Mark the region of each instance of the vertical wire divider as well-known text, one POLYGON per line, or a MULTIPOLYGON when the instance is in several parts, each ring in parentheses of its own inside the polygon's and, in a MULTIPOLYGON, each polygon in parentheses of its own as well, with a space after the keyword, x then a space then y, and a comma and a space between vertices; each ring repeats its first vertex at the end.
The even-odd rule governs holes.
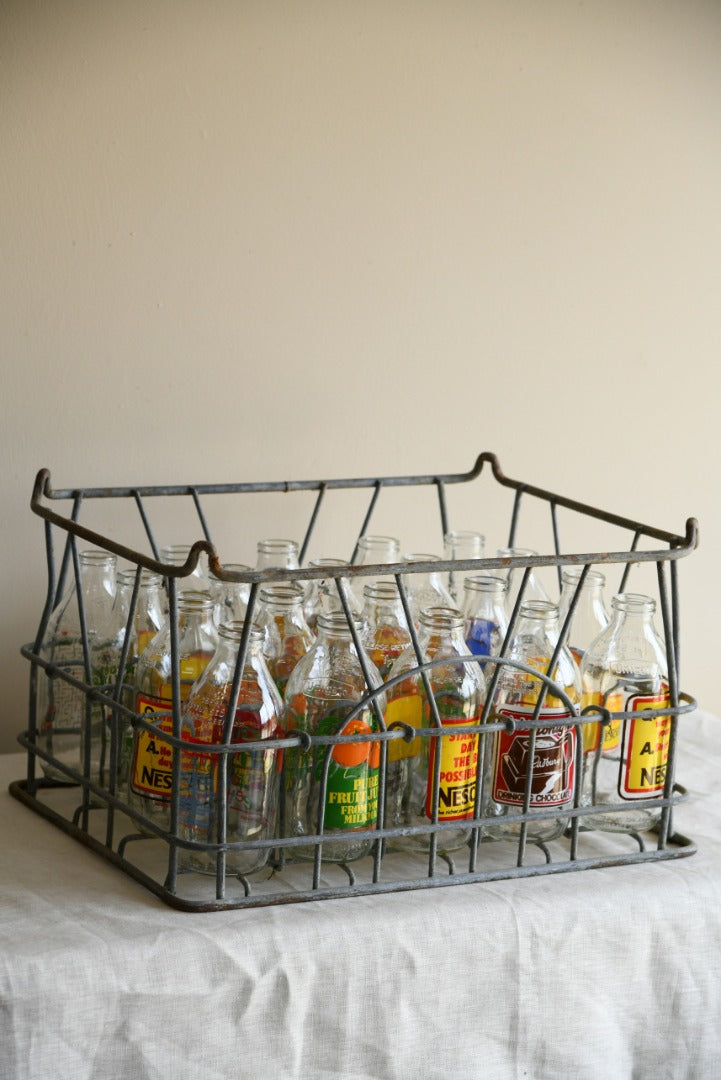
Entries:
MULTIPOLYGON (((528 733, 528 757, 523 802, 523 814, 527 815, 530 810, 532 792, 533 766, 537 736, 537 727, 530 727, 528 733)), ((519 833, 517 866, 522 867, 524 863, 529 821, 524 820, 521 824, 519 833)), ((545 682, 541 682, 538 698, 531 719, 534 724, 538 719, 547 695, 548 687, 545 682)), ((560 636, 553 652, 546 674, 551 679, 562 647, 563 640, 560 636)), ((529 576, 530 567, 527 566, 516 603, 520 607, 529 576)))
POLYGON ((190 491, 202 531, 205 538, 209 543, 212 543, 212 539, 204 512, 200 500, 199 494, 196 487, 191 487, 190 491))
MULTIPOLYGON (((484 782, 486 765, 486 754, 488 735, 481 731, 478 736, 478 755, 476 769, 476 783, 474 804, 469 842, 469 873, 475 873, 480 836, 480 828, 476 823, 482 815, 482 809, 484 802, 485 786, 484 782)), ((483 705, 479 712, 478 722, 480 727, 486 724, 492 708, 492 697, 489 686, 484 677, 484 690, 485 696, 483 705)), ((491 662, 494 666, 494 674, 500 666, 494 657, 490 656, 483 661, 484 665, 491 662)), ((498 682, 496 677, 494 685, 498 682)))
MULTIPOLYGON (((554 545, 554 551, 557 556, 561 555, 557 514, 557 504, 555 499, 551 499, 550 504, 550 508, 554 545)), ((560 564, 556 567, 559 593, 562 591, 562 568, 560 564)))
POLYGON ((301 566, 304 563, 307 551, 327 488, 327 484, 324 480, 320 485, 318 493, 311 515, 301 547, 299 554, 299 562, 301 566))
MULTIPOLYGON (((507 630, 497 659, 505 659, 515 632, 522 600, 531 571, 532 567, 525 567, 520 588, 509 621, 507 630)), ((481 718, 481 724, 485 725, 494 706, 494 700, 503 665, 494 661, 494 670, 486 692, 486 701, 481 718)), ((472 828, 470 865, 472 873, 475 870, 480 833, 480 828, 477 824, 472 828)), ((484 782, 483 778, 479 789, 477 786, 474 816, 476 823, 482 815, 483 802, 482 798, 484 782)), ((491 738, 495 744, 497 732, 491 738)), ((488 735, 483 735, 484 741, 488 741, 488 735)))
MULTIPOLYGON (((619 593, 624 593, 631 568, 634 565, 632 561, 629 561, 625 564, 618 590, 619 593)), ((630 547, 628 552, 633 552, 637 550, 639 541, 642 534, 640 530, 636 530, 630 547)))
POLYGON ((360 539, 364 536, 367 528, 369 524, 383 484, 382 479, 377 479, 374 485, 374 490, 353 550, 350 562, 353 564, 357 556, 360 539))
MULTIPOLYGON (((325 812, 327 793, 328 776, 331 757, 334 749, 333 744, 328 744, 325 749, 320 777, 320 785, 318 795, 318 808, 316 820, 316 833, 319 838, 314 844, 313 859, 312 890, 317 891, 320 887, 320 882, 322 863, 322 854, 325 832, 325 812)), ((313 781, 315 769, 315 754, 313 752, 311 762, 311 785, 313 781)))
MULTIPOLYGON (((349 627, 368 693, 372 694, 376 688, 372 685, 370 669, 367 660, 346 594, 346 587, 341 576, 335 576, 336 586, 341 602, 346 621, 349 627)), ((385 791, 387 764, 387 742, 382 739, 380 758, 376 829, 382 828, 385 815, 385 791)), ((371 699, 371 706, 381 732, 386 732, 385 718, 377 696, 373 695, 371 699)), ((373 880, 374 884, 379 880, 382 858, 382 843, 377 839, 375 843, 374 858, 373 880)))
MULTIPOLYGON (((402 581, 401 573, 394 575, 403 608, 411 641, 418 665, 422 667, 424 660, 421 651, 405 587, 402 581)), ((442 739, 443 726, 428 671, 422 669, 420 674, 435 729, 441 734, 427 735, 429 758, 431 750, 431 739, 438 740, 442 739)), ((440 774, 441 755, 439 742, 436 748, 434 764, 433 791, 431 801, 431 820, 434 825, 438 824, 440 774)), ((438 835, 434 829, 429 835, 428 878, 434 878, 438 835)))
POLYGON ((676 559, 669 560, 670 569, 671 591, 671 619, 673 630, 673 643, 675 660, 677 685, 680 687, 680 620, 679 601, 678 578, 678 563, 676 559))
POLYGON ((508 539, 508 547, 512 549, 515 545, 515 538, 522 497, 526 489, 527 485, 521 483, 517 488, 515 493, 508 539))
MULTIPOLYGON (((177 579, 173 576, 167 578, 169 612, 168 613, 171 662, 171 690, 172 734, 175 739, 181 739, 179 634, 177 596, 177 579)), ((172 768, 170 822, 170 842, 168 856, 168 871, 165 886, 173 895, 177 892, 178 853, 177 841, 179 826, 179 812, 181 769, 181 752, 177 746, 172 751, 172 768)))
MULTIPOLYGON (((670 704, 673 709, 678 708, 679 703, 676 662, 673 632, 665 573, 665 561, 660 559, 657 563, 658 582, 667 656, 670 704)), ((674 714, 668 718, 670 726, 664 789, 664 798, 668 799, 672 795, 678 724, 678 715, 674 714)), ((671 807, 669 803, 662 808, 660 825, 658 832, 658 850, 664 849, 668 841, 671 807)))
MULTIPOLYGON (((68 532, 56 586, 56 590, 53 605, 54 608, 61 600, 64 592, 67 575, 72 556, 72 544, 74 541, 74 534, 68 532)), ((75 523, 77 522, 84 495, 83 491, 77 491, 74 497, 70 520, 75 523)))
MULTIPOLYGON (((574 591, 569 608, 559 632, 559 653, 561 647, 567 643, 569 629, 580 599, 591 566, 587 563, 583 567, 574 591)), ((579 780, 583 764, 583 725, 577 720, 575 725, 576 737, 576 748, 574 774, 574 798, 573 803, 574 809, 579 809, 581 789, 579 780)), ((578 816, 574 815, 571 821, 570 854, 570 861, 575 861, 577 853, 579 821, 578 816)), ((583 703, 579 701, 579 712, 583 703)))
POLYGON ((76 596, 83 654, 83 662, 84 680, 87 688, 84 694, 84 705, 80 731, 80 742, 82 749, 82 769, 84 778, 82 800, 81 828, 87 833, 89 822, 89 788, 87 782, 90 778, 92 704, 90 694, 92 683, 92 669, 87 625, 82 587, 79 559, 75 534, 73 533, 71 547, 75 581, 76 596))
POLYGON ((159 560, 159 551, 139 490, 134 489, 132 493, 154 557, 157 560, 159 560))
MULTIPOLYGON (((45 602, 40 621, 33 645, 33 652, 39 655, 54 605, 55 588, 55 566, 53 532, 51 523, 46 520, 44 524, 47 571, 47 585, 45 602)), ((28 708, 28 736, 34 748, 37 741, 37 707, 38 677, 49 679, 48 673, 43 671, 41 676, 36 663, 32 662, 30 670, 28 708)), ((36 756, 34 751, 27 754, 26 771, 26 779, 28 792, 35 797, 36 791, 36 756)))
MULTIPOLYGON (((216 853, 216 899, 225 899, 225 877, 227 854, 223 845, 227 844, 228 776, 228 751, 221 751, 218 755, 216 770, 217 780, 216 803, 216 841, 219 846, 216 853)), ((223 723, 222 744, 226 745, 230 743, 238 705, 242 676, 246 661, 258 586, 258 582, 252 582, 237 655, 232 683, 223 723)))
MULTIPOLYGON (((116 793, 119 769, 122 762, 120 748, 123 736, 119 729, 122 721, 126 726, 130 722, 126 716, 120 714, 118 707, 124 683, 139 592, 142 568, 137 566, 128 611, 113 695, 115 704, 112 711, 109 774, 109 788, 111 795, 116 793)), ((106 826, 106 846, 113 848, 115 809, 109 802, 106 826)), ((128 773, 127 779, 128 789, 131 783, 131 773, 133 765, 133 756, 134 736, 131 728, 129 755, 127 763, 128 773)))
MULTIPOLYGON (((673 629, 672 635, 675 660, 676 684, 679 691, 681 686, 680 675, 680 612, 678 582, 678 562, 674 559, 669 560, 671 588, 671 621, 673 629)), ((670 805, 668 819, 668 836, 674 836, 674 808, 670 805)))
POLYGON ((446 495, 444 482, 439 476, 435 480, 437 491, 443 540, 445 543, 445 538, 448 532, 448 519, 446 495))

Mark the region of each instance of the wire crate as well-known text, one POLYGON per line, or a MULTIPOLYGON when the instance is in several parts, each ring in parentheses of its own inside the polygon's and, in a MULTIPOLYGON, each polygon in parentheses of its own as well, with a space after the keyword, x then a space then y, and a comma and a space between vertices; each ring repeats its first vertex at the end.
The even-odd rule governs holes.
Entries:
MULTIPOLYGON (((46 600, 35 641, 20 650, 31 663, 28 728, 18 738, 27 753, 27 776, 9 787, 14 797, 136 879, 171 906, 185 910, 206 911, 445 886, 514 877, 525 877, 689 856, 696 850, 693 842, 673 830, 673 809, 687 794, 674 776, 679 721, 697 703, 679 688, 679 599, 677 563, 697 546, 697 523, 689 518, 684 535, 673 534, 506 477, 494 455, 486 451, 466 473, 281 482, 132 487, 53 489, 47 469, 38 472, 31 500, 32 511, 44 520, 48 575, 46 600), (358 647, 358 630, 350 611, 348 588, 356 579, 384 577, 395 580, 418 663, 414 671, 423 681, 430 711, 428 726, 418 729, 399 724, 386 728, 382 705, 384 694, 408 672, 373 689, 365 668, 368 693, 336 731, 317 736, 295 731, 261 746, 312 754, 322 763, 317 832, 300 838, 285 835, 281 805, 279 828, 271 839, 229 843, 224 826, 228 810, 226 783, 216 782, 218 833, 215 843, 199 845, 213 856, 214 874, 182 870, 180 854, 194 845, 178 831, 184 737, 179 693, 172 696, 172 732, 160 736, 172 749, 171 827, 167 831, 129 804, 113 767, 106 786, 91 778, 88 754, 73 767, 57 761, 40 743, 36 713, 38 679, 59 679, 85 695, 85 743, 89 743, 91 706, 103 705, 110 715, 109 760, 117 763, 122 727, 152 731, 149 721, 126 706, 123 659, 113 685, 92 685, 88 630, 83 620, 78 557, 79 540, 113 554, 135 567, 135 587, 125 635, 129 637, 142 569, 163 575, 171 625, 177 628, 179 591, 204 555, 215 579, 248 585, 249 599, 226 720, 230 731, 258 590, 267 583, 333 580, 352 637, 358 647), (622 592, 632 568, 644 566, 654 572, 667 657, 670 708, 651 710, 645 715, 670 718, 669 749, 663 796, 633 804, 661 808, 660 823, 652 833, 615 834, 584 828, 584 819, 599 809, 581 801, 581 767, 575 768, 573 805, 539 810, 531 805, 532 757, 530 753, 517 839, 486 841, 491 819, 483 816, 484 767, 497 733, 513 730, 514 720, 496 718, 492 710, 493 691, 504 666, 520 667, 576 714, 563 688, 549 677, 570 624, 586 574, 592 566, 617 567, 622 592), (521 583, 500 657, 470 656, 462 662, 486 666, 487 700, 478 723, 444 729, 428 675, 440 661, 423 663, 409 606, 408 583, 414 574, 487 572, 516 571, 521 583), (522 507, 530 504, 550 514, 551 554, 355 565, 358 540, 368 533, 381 494, 392 499, 405 489, 435 504, 440 541, 450 529, 449 493, 464 490, 478 522, 484 521, 486 498, 478 479, 484 474, 510 499, 509 548, 514 546, 522 507), (434 769, 427 823, 413 826, 388 824, 384 814, 390 744, 418 739, 442 749, 445 740, 458 733, 478 741, 473 811, 462 821, 469 839, 453 854, 442 853, 442 835, 453 824, 439 816, 439 771, 434 769), (300 569, 230 570, 223 562, 210 532, 214 501, 223 496, 238 500, 306 491, 313 502, 300 546, 300 569), (369 841, 370 853, 357 861, 333 864, 322 857, 331 834, 325 830, 325 792, 330 758, 338 744, 377 743, 379 795, 377 822, 356 835, 369 841), (547 673, 524 667, 505 656, 532 571, 560 573, 569 564, 583 569, 547 673), (336 567, 303 565, 318 523, 340 493, 354 492, 365 501, 349 563, 336 567), (80 608, 84 661, 76 671, 43 658, 42 646, 50 616, 73 573, 80 608), (183 566, 161 561, 149 504, 162 512, 172 498, 188 501, 203 537, 193 544, 183 566), (142 526, 147 548, 140 551, 80 522, 83 512, 108 500, 142 526), (607 550, 564 552, 560 537, 561 514, 618 538, 607 550), (267 850, 267 864, 256 874, 227 874, 228 853, 248 848, 267 850), (528 828, 540 819, 564 820, 564 835, 551 842, 533 841, 528 828), (351 734, 345 729, 369 705, 375 712, 378 730, 371 734, 351 734), (412 834, 427 836, 425 854, 394 850, 395 839, 412 834), (65 783, 40 776, 43 761, 62 773, 65 783), (296 858, 300 843, 313 849, 313 858, 296 858), (65 537, 62 559, 56 560, 57 537, 65 537)), ((570 723, 581 747, 583 726, 630 716, 590 705, 570 723)), ((217 777, 225 777, 238 742, 205 745, 217 777)), ((172 685, 179 688, 177 632, 171 631, 172 685)), ((540 726, 541 696, 528 726, 532 749, 540 726)), ((251 519, 256 537, 263 535, 260 523, 251 519)), ((244 750, 262 748, 258 742, 243 744, 244 750)))

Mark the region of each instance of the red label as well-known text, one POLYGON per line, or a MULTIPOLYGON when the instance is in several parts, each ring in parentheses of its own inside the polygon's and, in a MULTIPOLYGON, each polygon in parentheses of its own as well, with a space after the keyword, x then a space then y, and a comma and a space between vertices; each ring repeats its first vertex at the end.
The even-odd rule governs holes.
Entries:
MULTIPOLYGON (((552 807, 566 804, 573 800, 576 760, 576 729, 565 725, 564 721, 573 719, 573 714, 566 709, 543 709, 537 718, 549 726, 537 727, 530 781, 530 807, 552 807)), ((492 799, 498 803, 517 806, 524 804, 531 746, 531 731, 527 728, 519 727, 512 733, 503 731, 496 734, 493 770, 492 799)), ((519 725, 533 717, 534 709, 529 706, 502 706, 497 715, 515 720, 519 725)))

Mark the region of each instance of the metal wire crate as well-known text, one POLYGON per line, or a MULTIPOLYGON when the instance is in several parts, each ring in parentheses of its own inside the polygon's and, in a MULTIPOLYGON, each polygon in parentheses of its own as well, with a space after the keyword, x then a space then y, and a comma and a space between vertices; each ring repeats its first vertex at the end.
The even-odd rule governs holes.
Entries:
MULTIPOLYGON (((687 856, 696 850, 692 841, 673 832, 673 807, 687 795, 674 776, 679 717, 695 708, 695 700, 678 688, 679 610, 677 563, 697 546, 697 523, 689 518, 684 535, 673 534, 505 477, 494 454, 484 452, 467 473, 260 483, 69 489, 53 490, 48 470, 38 472, 30 506, 45 522, 48 579, 46 599, 36 639, 21 650, 31 664, 28 728, 18 738, 27 751, 27 776, 9 787, 16 798, 135 878, 170 905, 185 910, 217 910, 531 876, 687 856), (181 759, 184 745, 180 704, 177 624, 179 584, 192 573, 205 552, 211 573, 221 581, 246 583, 250 590, 245 628, 238 653, 226 727, 234 713, 258 589, 265 583, 333 578, 354 641, 359 645, 345 583, 361 577, 393 577, 403 605, 433 721, 422 729, 385 725, 380 696, 402 677, 370 690, 337 733, 311 736, 295 732, 282 739, 242 744, 245 750, 273 747, 323 755, 318 832, 301 838, 285 836, 282 823, 274 839, 229 843, 223 826, 228 808, 225 775, 238 743, 205 746, 217 771, 217 842, 200 846, 212 853, 216 870, 213 876, 179 870, 179 850, 193 846, 178 833, 181 759), (517 842, 484 842, 484 830, 492 821, 482 816, 484 763, 497 732, 513 729, 513 720, 495 721, 490 705, 501 669, 509 664, 525 671, 574 712, 564 690, 545 674, 511 661, 506 655, 531 571, 543 567, 561 568, 571 563, 583 568, 548 671, 552 672, 591 565, 619 565, 621 591, 634 564, 654 566, 668 663, 670 708, 646 711, 645 716, 670 716, 669 754, 663 797, 651 801, 663 811, 655 834, 618 835, 583 829, 584 818, 598 809, 581 804, 581 767, 575 770, 573 806, 539 810, 531 806, 531 752, 517 842), (142 569, 163 575, 167 586, 173 663, 172 734, 160 736, 174 749, 169 831, 161 828, 125 801, 113 767, 103 788, 91 779, 89 755, 73 769, 52 758, 39 744, 36 714, 37 683, 43 671, 83 692, 88 745, 91 704, 103 704, 112 714, 109 761, 117 764, 121 724, 130 722, 136 730, 158 730, 123 704, 125 655, 114 686, 93 686, 78 567, 78 539, 116 555, 135 567, 135 587, 126 625, 132 625, 142 569), (479 738, 474 813, 467 821, 469 843, 451 856, 438 851, 440 836, 452 824, 439 819, 439 775, 436 767, 428 824, 390 827, 383 818, 389 743, 417 738, 440 745, 450 734, 442 725, 428 674, 439 661, 423 664, 408 600, 408 579, 414 574, 473 571, 480 573, 501 569, 522 571, 521 583, 500 658, 474 656, 463 662, 488 665, 489 692, 478 724, 452 728, 453 733, 479 738), (449 529, 447 492, 456 485, 472 485, 484 471, 513 495, 507 543, 513 547, 522 505, 529 500, 549 509, 554 552, 547 555, 365 565, 353 565, 358 539, 368 532, 380 493, 406 488, 432 493, 437 506, 441 539, 449 529), (213 497, 299 492, 316 493, 300 550, 301 569, 224 570, 209 527, 213 497), (370 855, 354 863, 330 865, 323 859, 325 790, 334 746, 363 741, 379 745, 379 808, 377 825, 356 835, 372 842, 370 855), (352 489, 371 492, 349 563, 339 568, 302 566, 320 515, 331 502, 333 492, 352 489), (147 509, 148 500, 184 497, 191 501, 202 534, 181 566, 162 563, 147 509), (41 648, 50 616, 72 570, 81 614, 84 662, 76 672, 43 659, 41 648), (111 498, 140 517, 149 550, 138 551, 80 523, 86 504, 111 498), (563 552, 560 541, 559 510, 612 527, 621 536, 616 551, 563 552), (256 875, 226 875, 227 851, 261 847, 270 852, 267 867, 256 875), (549 843, 531 841, 529 823, 562 817, 567 824, 563 838, 549 843), (380 730, 369 736, 344 733, 347 726, 370 702, 380 730), (428 835, 428 855, 393 851, 394 838, 415 833, 428 835), (67 784, 40 778, 38 764, 43 759, 67 776, 67 784), (314 859, 304 862, 295 857, 299 845, 314 847, 314 859), (59 571, 54 550, 58 533, 66 538, 59 571)), ((580 747, 582 726, 630 716, 593 706, 572 723, 580 747)), ((531 750, 540 726, 540 697, 528 727, 531 750)))

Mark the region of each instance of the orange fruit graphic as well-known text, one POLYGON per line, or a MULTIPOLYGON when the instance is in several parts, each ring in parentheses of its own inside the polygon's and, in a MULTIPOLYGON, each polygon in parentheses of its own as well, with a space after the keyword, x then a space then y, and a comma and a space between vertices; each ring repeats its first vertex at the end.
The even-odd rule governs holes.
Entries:
MULTIPOLYGON (((368 758, 371 744, 367 742, 357 742, 359 743, 338 744, 333 748, 332 757, 335 762, 344 767, 349 768, 356 767, 364 763, 368 758)), ((352 735, 360 733, 370 733, 370 729, 367 723, 360 719, 354 719, 343 730, 342 735, 352 735)))

